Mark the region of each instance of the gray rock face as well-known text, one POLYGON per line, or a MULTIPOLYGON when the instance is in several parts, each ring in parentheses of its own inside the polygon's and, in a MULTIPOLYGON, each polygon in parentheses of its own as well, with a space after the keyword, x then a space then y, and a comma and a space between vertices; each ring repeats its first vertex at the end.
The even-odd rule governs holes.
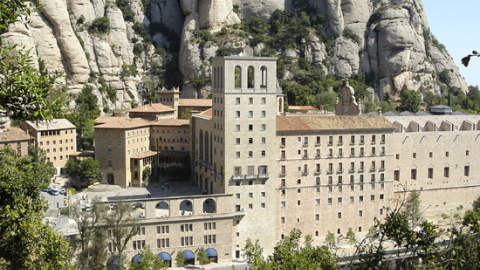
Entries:
MULTIPOLYGON (((326 45, 313 31, 302 43, 304 49, 290 49, 284 52, 295 59, 302 56, 319 68, 340 78, 348 78, 357 73, 367 73, 375 76, 375 91, 381 98, 387 91, 395 98, 404 89, 420 90, 424 88, 439 94, 440 86, 433 74, 449 69, 452 85, 467 91, 467 85, 449 55, 428 31, 428 23, 422 2, 415 0, 308 0, 315 13, 323 15, 325 19, 323 29, 334 41, 326 45)), ((132 22, 124 20, 122 12, 112 1, 100 0, 40 0, 44 13, 31 15, 29 29, 20 23, 11 27, 11 31, 3 35, 5 41, 22 44, 29 49, 35 64, 40 58, 48 71, 60 71, 68 75, 63 79, 71 93, 77 93, 91 80, 95 90, 100 86, 96 81, 101 75, 109 86, 117 91, 117 100, 114 104, 99 91, 95 91, 100 101, 107 99, 106 104, 99 102, 99 106, 107 106, 111 109, 130 108, 130 102, 140 102, 138 89, 142 77, 151 68, 159 65, 153 46, 144 46, 142 53, 133 54, 134 43, 144 44, 144 40, 132 22), (106 15, 110 22, 110 31, 104 34, 89 33, 88 28, 95 19, 106 15), (138 76, 125 76, 125 68, 134 68, 138 71, 138 76), (84 23, 76 22, 83 15, 84 23)), ((182 96, 203 97, 208 95, 209 85, 199 91, 193 88, 189 82, 190 75, 210 77, 210 58, 215 57, 220 47, 233 55, 253 56, 262 54, 268 44, 262 44, 252 47, 245 35, 229 35, 228 39, 218 42, 208 41, 201 44, 195 40, 194 31, 204 29, 214 33, 225 27, 238 32, 229 27, 240 22, 240 18, 247 21, 252 15, 269 20, 275 10, 294 10, 294 0, 152 0, 149 8, 144 8, 141 0, 125 0, 126 6, 133 13, 135 22, 147 26, 151 23, 159 23, 176 33, 181 39, 178 57, 179 67, 185 81, 182 96)), ((152 38, 158 48, 170 48, 168 34, 158 32, 152 38)), ((287 70, 284 76, 288 79, 291 73, 287 70)))

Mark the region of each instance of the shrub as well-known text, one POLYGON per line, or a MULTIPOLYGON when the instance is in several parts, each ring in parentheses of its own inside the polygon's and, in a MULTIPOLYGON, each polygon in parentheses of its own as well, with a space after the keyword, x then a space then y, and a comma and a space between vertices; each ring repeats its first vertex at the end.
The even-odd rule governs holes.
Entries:
POLYGON ((95 19, 90 26, 88 30, 89 30, 90 33, 108 33, 110 29, 110 23, 108 17, 104 16, 105 17, 100 17, 95 19))
POLYGON ((136 56, 140 56, 143 52, 144 51, 143 44, 140 43, 136 43, 133 48, 133 52, 136 56))
POLYGON ((227 48, 222 46, 223 47, 219 47, 217 51, 217 56, 228 56, 229 54, 229 50, 227 48))
POLYGON ((85 19, 84 15, 81 15, 77 20, 77 24, 83 24, 85 20, 85 19))

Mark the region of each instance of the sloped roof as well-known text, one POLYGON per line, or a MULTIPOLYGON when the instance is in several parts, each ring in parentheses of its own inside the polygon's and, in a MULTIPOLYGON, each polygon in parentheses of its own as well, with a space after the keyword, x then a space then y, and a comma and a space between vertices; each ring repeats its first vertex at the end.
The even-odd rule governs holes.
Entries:
POLYGON ((139 153, 137 153, 131 156, 131 158, 139 159, 153 156, 157 154, 157 152, 149 150, 147 150, 147 151, 139 153))
POLYGON ((127 129, 143 127, 151 125, 149 124, 151 123, 147 121, 140 118, 134 118, 114 117, 110 117, 112 118, 108 120, 103 123, 98 125, 93 128, 98 129, 98 128, 103 129, 127 129))
POLYGON ((31 139, 31 136, 30 136, 23 130, 19 128, 15 127, 11 127, 6 130, 2 131, 4 132, 0 132, 0 143, 12 142, 19 141, 23 141, 31 139))
POLYGON ((34 122, 30 121, 26 121, 27 124, 35 129, 35 130, 40 131, 56 130, 65 129, 69 129, 76 128, 73 124, 66 119, 52 119, 54 120, 46 121, 40 121, 34 122))
POLYGON ((196 115, 210 118, 212 118, 213 109, 211 108, 209 109, 208 109, 196 115))
POLYGON ((277 131, 304 131, 327 130, 367 130, 390 129, 394 129, 392 124, 382 116, 314 116, 316 115, 309 116, 303 115, 305 116, 285 116, 277 117, 277 131))
POLYGON ((212 99, 179 99, 179 106, 184 107, 212 107, 212 99))
POLYGON ((393 111, 390 111, 383 113, 383 116, 399 116, 399 114, 393 111))
POLYGON ((157 121, 155 121, 151 122, 151 125, 154 126, 189 126, 189 120, 187 119, 157 119, 157 121))
POLYGON ((139 107, 128 110, 128 112, 132 112, 151 113, 158 113, 171 112, 175 111, 174 108, 165 105, 160 103, 151 103, 139 107))

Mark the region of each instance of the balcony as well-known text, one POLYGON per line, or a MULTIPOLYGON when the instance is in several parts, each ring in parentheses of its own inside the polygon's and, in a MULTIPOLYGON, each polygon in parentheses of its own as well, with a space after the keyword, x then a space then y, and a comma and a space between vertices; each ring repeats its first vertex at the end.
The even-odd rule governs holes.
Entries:
POLYGON ((341 168, 337 170, 337 173, 343 173, 343 168, 341 168))
POLYGON ((308 170, 304 170, 303 172, 302 170, 302 176, 304 176, 308 175, 309 171, 308 173, 308 170))
POLYGON ((333 170, 331 169, 326 172, 328 174, 333 174, 333 170))
POLYGON ((285 148, 287 146, 285 144, 281 144, 280 147, 281 148, 285 148))
POLYGON ((280 172, 279 175, 279 177, 285 177, 286 176, 286 172, 280 172))
POLYGON ((381 156, 385 156, 385 152, 381 152, 380 155, 381 156))
POLYGON ((317 147, 321 146, 320 142, 316 142, 315 146, 317 147))
POLYGON ((371 144, 372 145, 376 144, 376 141, 372 141, 371 144))
POLYGON ((364 141, 360 141, 359 145, 364 145, 364 141))
POLYGON ((360 167, 358 171, 359 172, 363 172, 366 170, 362 167, 360 167))
POLYGON ((329 158, 333 158, 333 155, 331 154, 327 157, 329 158))
POLYGON ((281 161, 285 161, 287 159, 284 157, 285 156, 281 157, 280 158, 281 161))
POLYGON ((343 146, 343 142, 338 142, 337 146, 343 146))
POLYGON ((380 171, 382 172, 385 171, 385 167, 380 167, 379 170, 380 171))
POLYGON ((314 175, 320 175, 322 171, 323 170, 316 170, 314 173, 314 175))
POLYGON ((385 144, 385 140, 381 140, 383 141, 380 141, 380 144, 385 144))
POLYGON ((303 143, 303 147, 308 147, 308 143, 303 143))
POLYGON ((269 174, 259 174, 258 177, 258 179, 262 180, 269 179, 269 174))
POLYGON ((305 155, 301 158, 306 159, 308 159, 308 157, 309 156, 305 155))
POLYGON ((360 157, 364 157, 364 153, 360 153, 359 156, 360 157))
POLYGON ((233 181, 239 181, 245 179, 245 176, 243 175, 233 175, 232 178, 233 181))
POLYGON ((257 175, 253 174, 251 175, 247 175, 244 177, 248 180, 252 180, 257 178, 257 175))
POLYGON ((350 170, 349 168, 349 173, 354 173, 355 172, 355 168, 351 168, 350 170))
POLYGON ((376 167, 370 167, 370 172, 372 172, 376 171, 376 167))
POLYGON ((316 155, 315 158, 316 159, 320 159, 322 157, 320 155, 316 155))

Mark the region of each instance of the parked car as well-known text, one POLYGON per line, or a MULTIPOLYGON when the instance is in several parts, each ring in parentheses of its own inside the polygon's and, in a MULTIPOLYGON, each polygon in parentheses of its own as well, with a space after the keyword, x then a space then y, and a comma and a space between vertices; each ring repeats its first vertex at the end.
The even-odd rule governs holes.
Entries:
POLYGON ((66 195, 66 189, 64 188, 62 188, 59 193, 62 195, 66 195))
POLYGON ((56 196, 60 195, 59 194, 59 191, 56 189, 52 189, 54 188, 50 189, 50 194, 56 196))

